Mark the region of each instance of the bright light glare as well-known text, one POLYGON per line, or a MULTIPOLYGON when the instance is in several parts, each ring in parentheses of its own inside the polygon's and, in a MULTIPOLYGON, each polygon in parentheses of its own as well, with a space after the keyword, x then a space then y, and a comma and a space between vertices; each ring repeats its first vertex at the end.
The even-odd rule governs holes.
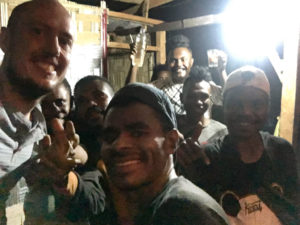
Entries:
POLYGON ((299 16, 300 12, 297 12, 300 8, 299 0, 231 0, 223 15, 223 35, 224 41, 228 49, 234 56, 245 59, 251 59, 263 57, 267 55, 269 51, 273 49, 283 40, 284 36, 288 34, 291 27, 298 26, 299 16))

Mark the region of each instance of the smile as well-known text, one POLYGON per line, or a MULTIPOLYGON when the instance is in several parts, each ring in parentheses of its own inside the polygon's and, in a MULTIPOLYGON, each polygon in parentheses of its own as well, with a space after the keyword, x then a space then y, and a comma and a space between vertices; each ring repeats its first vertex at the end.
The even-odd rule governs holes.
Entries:
POLYGON ((42 62, 37 62, 36 65, 42 70, 48 74, 54 75, 56 74, 55 67, 54 65, 48 63, 42 62))
POLYGON ((178 68, 174 71, 178 72, 182 72, 186 71, 185 68, 178 68))
POLYGON ((128 160, 130 161, 120 162, 116 163, 116 166, 119 167, 123 167, 133 165, 140 163, 140 160, 128 160))

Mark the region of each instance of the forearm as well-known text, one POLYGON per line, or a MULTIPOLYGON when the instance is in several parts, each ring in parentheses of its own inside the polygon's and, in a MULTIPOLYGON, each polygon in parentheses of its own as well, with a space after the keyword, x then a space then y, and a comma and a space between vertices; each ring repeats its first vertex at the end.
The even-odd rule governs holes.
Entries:
POLYGON ((130 84, 128 83, 133 83, 137 81, 136 79, 137 79, 138 66, 134 66, 132 65, 131 64, 130 69, 125 81, 125 85, 130 84))
POLYGON ((68 213, 67 217, 71 220, 74 221, 78 220, 82 218, 86 218, 91 216, 100 214, 104 211, 106 195, 105 194, 101 184, 102 175, 97 169, 93 171, 89 171, 84 173, 80 175, 76 173, 78 180, 78 185, 75 193, 73 197, 70 201, 68 213))

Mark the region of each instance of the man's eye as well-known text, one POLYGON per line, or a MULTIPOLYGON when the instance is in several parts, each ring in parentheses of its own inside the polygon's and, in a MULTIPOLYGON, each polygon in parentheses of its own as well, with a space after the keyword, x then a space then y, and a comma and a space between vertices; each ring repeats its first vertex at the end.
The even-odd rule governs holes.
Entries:
POLYGON ((262 101, 255 101, 252 103, 252 107, 257 110, 258 109, 264 108, 264 107, 268 104, 262 101))
POLYGON ((40 35, 42 33, 42 29, 41 28, 33 27, 32 30, 33 33, 37 35, 40 35))
POLYGON ((141 130, 134 130, 130 132, 132 137, 140 137, 145 134, 145 132, 141 130))
POLYGON ((71 38, 67 37, 61 37, 59 40, 60 43, 65 49, 70 48, 71 48, 73 44, 73 40, 71 38))
POLYGON ((111 129, 109 128, 104 130, 102 138, 104 142, 106 142, 110 144, 114 142, 120 134, 120 132, 114 129, 111 129))
POLYGON ((94 94, 96 99, 102 99, 100 100, 105 99, 108 97, 103 93, 98 93, 98 92, 94 94))
POLYGON ((65 101, 62 99, 58 99, 56 100, 55 101, 55 105, 59 107, 63 106, 65 101))
POLYGON ((88 101, 86 98, 80 97, 76 100, 76 104, 86 104, 88 101))

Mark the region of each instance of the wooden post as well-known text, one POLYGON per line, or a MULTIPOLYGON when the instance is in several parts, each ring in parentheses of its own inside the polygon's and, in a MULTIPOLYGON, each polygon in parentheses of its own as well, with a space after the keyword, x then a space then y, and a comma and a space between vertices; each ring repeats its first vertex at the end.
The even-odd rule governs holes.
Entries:
POLYGON ((297 57, 295 60, 295 71, 297 76, 296 83, 296 92, 295 109, 294 114, 293 141, 293 145, 296 152, 297 159, 298 165, 298 175, 300 172, 300 28, 297 33, 294 35, 299 39, 295 41, 295 51, 297 51, 297 57), (298 45, 296 45, 297 42, 298 45))
POLYGON ((280 136, 288 140, 289 142, 293 143, 294 147, 299 144, 300 138, 299 134, 300 122, 300 82, 299 80, 300 76, 298 67, 299 49, 299 27, 294 27, 286 37, 284 41, 284 66, 282 84, 281 114, 280 117, 280 136))
POLYGON ((158 53, 157 51, 156 54, 156 64, 162 64, 166 63, 166 46, 165 48, 166 40, 166 32, 164 31, 158 31, 160 32, 156 32, 156 45, 159 49, 158 53))

